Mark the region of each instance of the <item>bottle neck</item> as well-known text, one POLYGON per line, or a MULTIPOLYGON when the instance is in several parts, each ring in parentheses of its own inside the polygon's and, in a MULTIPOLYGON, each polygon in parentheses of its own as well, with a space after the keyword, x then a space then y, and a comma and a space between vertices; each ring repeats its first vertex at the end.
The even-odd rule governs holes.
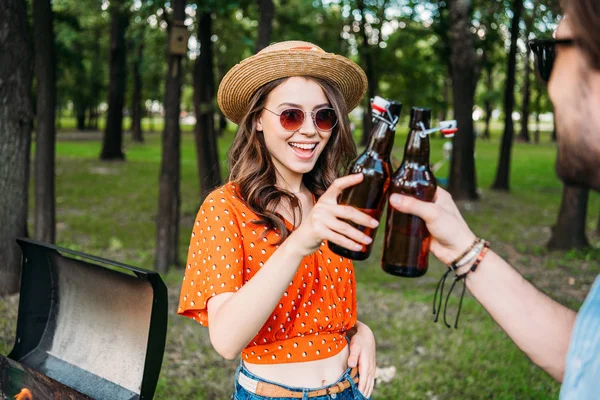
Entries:
POLYGON ((430 152, 429 137, 427 134, 423 139, 420 135, 421 129, 411 129, 408 136, 405 147, 404 156, 404 161, 409 161, 416 162, 422 164, 427 165, 429 164, 430 152))
POLYGON ((393 147, 395 131, 391 130, 388 124, 382 121, 377 121, 372 130, 370 140, 368 145, 367 150, 378 154, 382 158, 389 158, 393 147))

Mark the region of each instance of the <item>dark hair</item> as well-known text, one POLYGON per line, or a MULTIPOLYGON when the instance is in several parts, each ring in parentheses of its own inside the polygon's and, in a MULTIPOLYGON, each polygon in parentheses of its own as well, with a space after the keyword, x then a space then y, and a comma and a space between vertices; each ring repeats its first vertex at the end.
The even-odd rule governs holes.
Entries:
MULTIPOLYGON (((289 78, 282 78, 266 84, 256 91, 250 103, 249 110, 240 123, 236 136, 228 153, 230 175, 229 180, 237 184, 240 197, 259 218, 252 223, 266 226, 263 236, 271 230, 280 232, 281 238, 276 244, 282 243, 290 233, 282 217, 274 211, 283 197, 292 201, 298 199, 294 194, 276 187, 276 170, 262 134, 256 132, 256 122, 266 102, 269 93, 289 78)), ((349 125, 348 112, 343 96, 339 88, 325 80, 313 77, 304 77, 316 82, 323 90, 332 107, 336 112, 339 120, 313 169, 303 176, 303 183, 318 199, 338 176, 339 171, 356 156, 356 148, 349 125)))
POLYGON ((563 12, 567 15, 574 33, 574 37, 578 40, 578 44, 587 56, 590 62, 592 68, 600 70, 600 36, 598 33, 598 27, 600 27, 600 1, 596 0, 563 0, 562 3, 563 12))

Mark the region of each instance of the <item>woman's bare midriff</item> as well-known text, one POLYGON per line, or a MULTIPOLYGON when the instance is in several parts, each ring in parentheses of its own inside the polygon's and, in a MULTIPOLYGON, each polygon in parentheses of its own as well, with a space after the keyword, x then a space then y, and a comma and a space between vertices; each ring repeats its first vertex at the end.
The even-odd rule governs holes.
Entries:
POLYGON ((328 385, 338 380, 348 368, 349 347, 347 344, 342 351, 336 355, 325 359, 299 363, 273 364, 254 364, 243 362, 247 369, 254 374, 264 379, 288 386, 314 388, 328 385))

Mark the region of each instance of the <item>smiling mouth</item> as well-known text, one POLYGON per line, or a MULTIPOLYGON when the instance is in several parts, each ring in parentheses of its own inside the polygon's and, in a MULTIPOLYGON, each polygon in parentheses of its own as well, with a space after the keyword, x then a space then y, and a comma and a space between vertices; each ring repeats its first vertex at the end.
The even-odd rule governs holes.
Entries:
POLYGON ((310 151, 314 149, 317 145, 317 143, 301 143, 289 142, 290 146, 303 150, 308 150, 310 151))
POLYGON ((305 160, 311 158, 314 154, 318 143, 302 143, 290 142, 289 145, 292 149, 295 154, 300 158, 305 160))

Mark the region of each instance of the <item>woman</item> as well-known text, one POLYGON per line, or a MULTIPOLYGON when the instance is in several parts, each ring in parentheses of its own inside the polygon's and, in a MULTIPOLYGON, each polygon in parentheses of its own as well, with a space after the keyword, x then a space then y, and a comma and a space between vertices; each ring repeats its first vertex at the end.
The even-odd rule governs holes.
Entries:
POLYGON ((370 328, 356 320, 356 286, 352 262, 331 252, 326 244, 328 240, 346 247, 358 249, 372 240, 345 221, 375 227, 378 221, 350 207, 338 205, 336 199, 343 189, 361 182, 362 174, 336 179, 337 172, 355 156, 356 151, 349 127, 348 112, 360 102, 366 90, 366 75, 355 63, 343 57, 325 52, 311 43, 292 41, 275 44, 244 60, 229 71, 219 86, 218 100, 221 111, 240 127, 229 153, 230 181, 211 193, 200 208, 193 230, 178 312, 208 327, 212 345, 225 359, 233 359, 241 352, 242 361, 236 373, 235 399, 271 398, 364 399, 372 394, 375 369, 375 342, 370 328))

